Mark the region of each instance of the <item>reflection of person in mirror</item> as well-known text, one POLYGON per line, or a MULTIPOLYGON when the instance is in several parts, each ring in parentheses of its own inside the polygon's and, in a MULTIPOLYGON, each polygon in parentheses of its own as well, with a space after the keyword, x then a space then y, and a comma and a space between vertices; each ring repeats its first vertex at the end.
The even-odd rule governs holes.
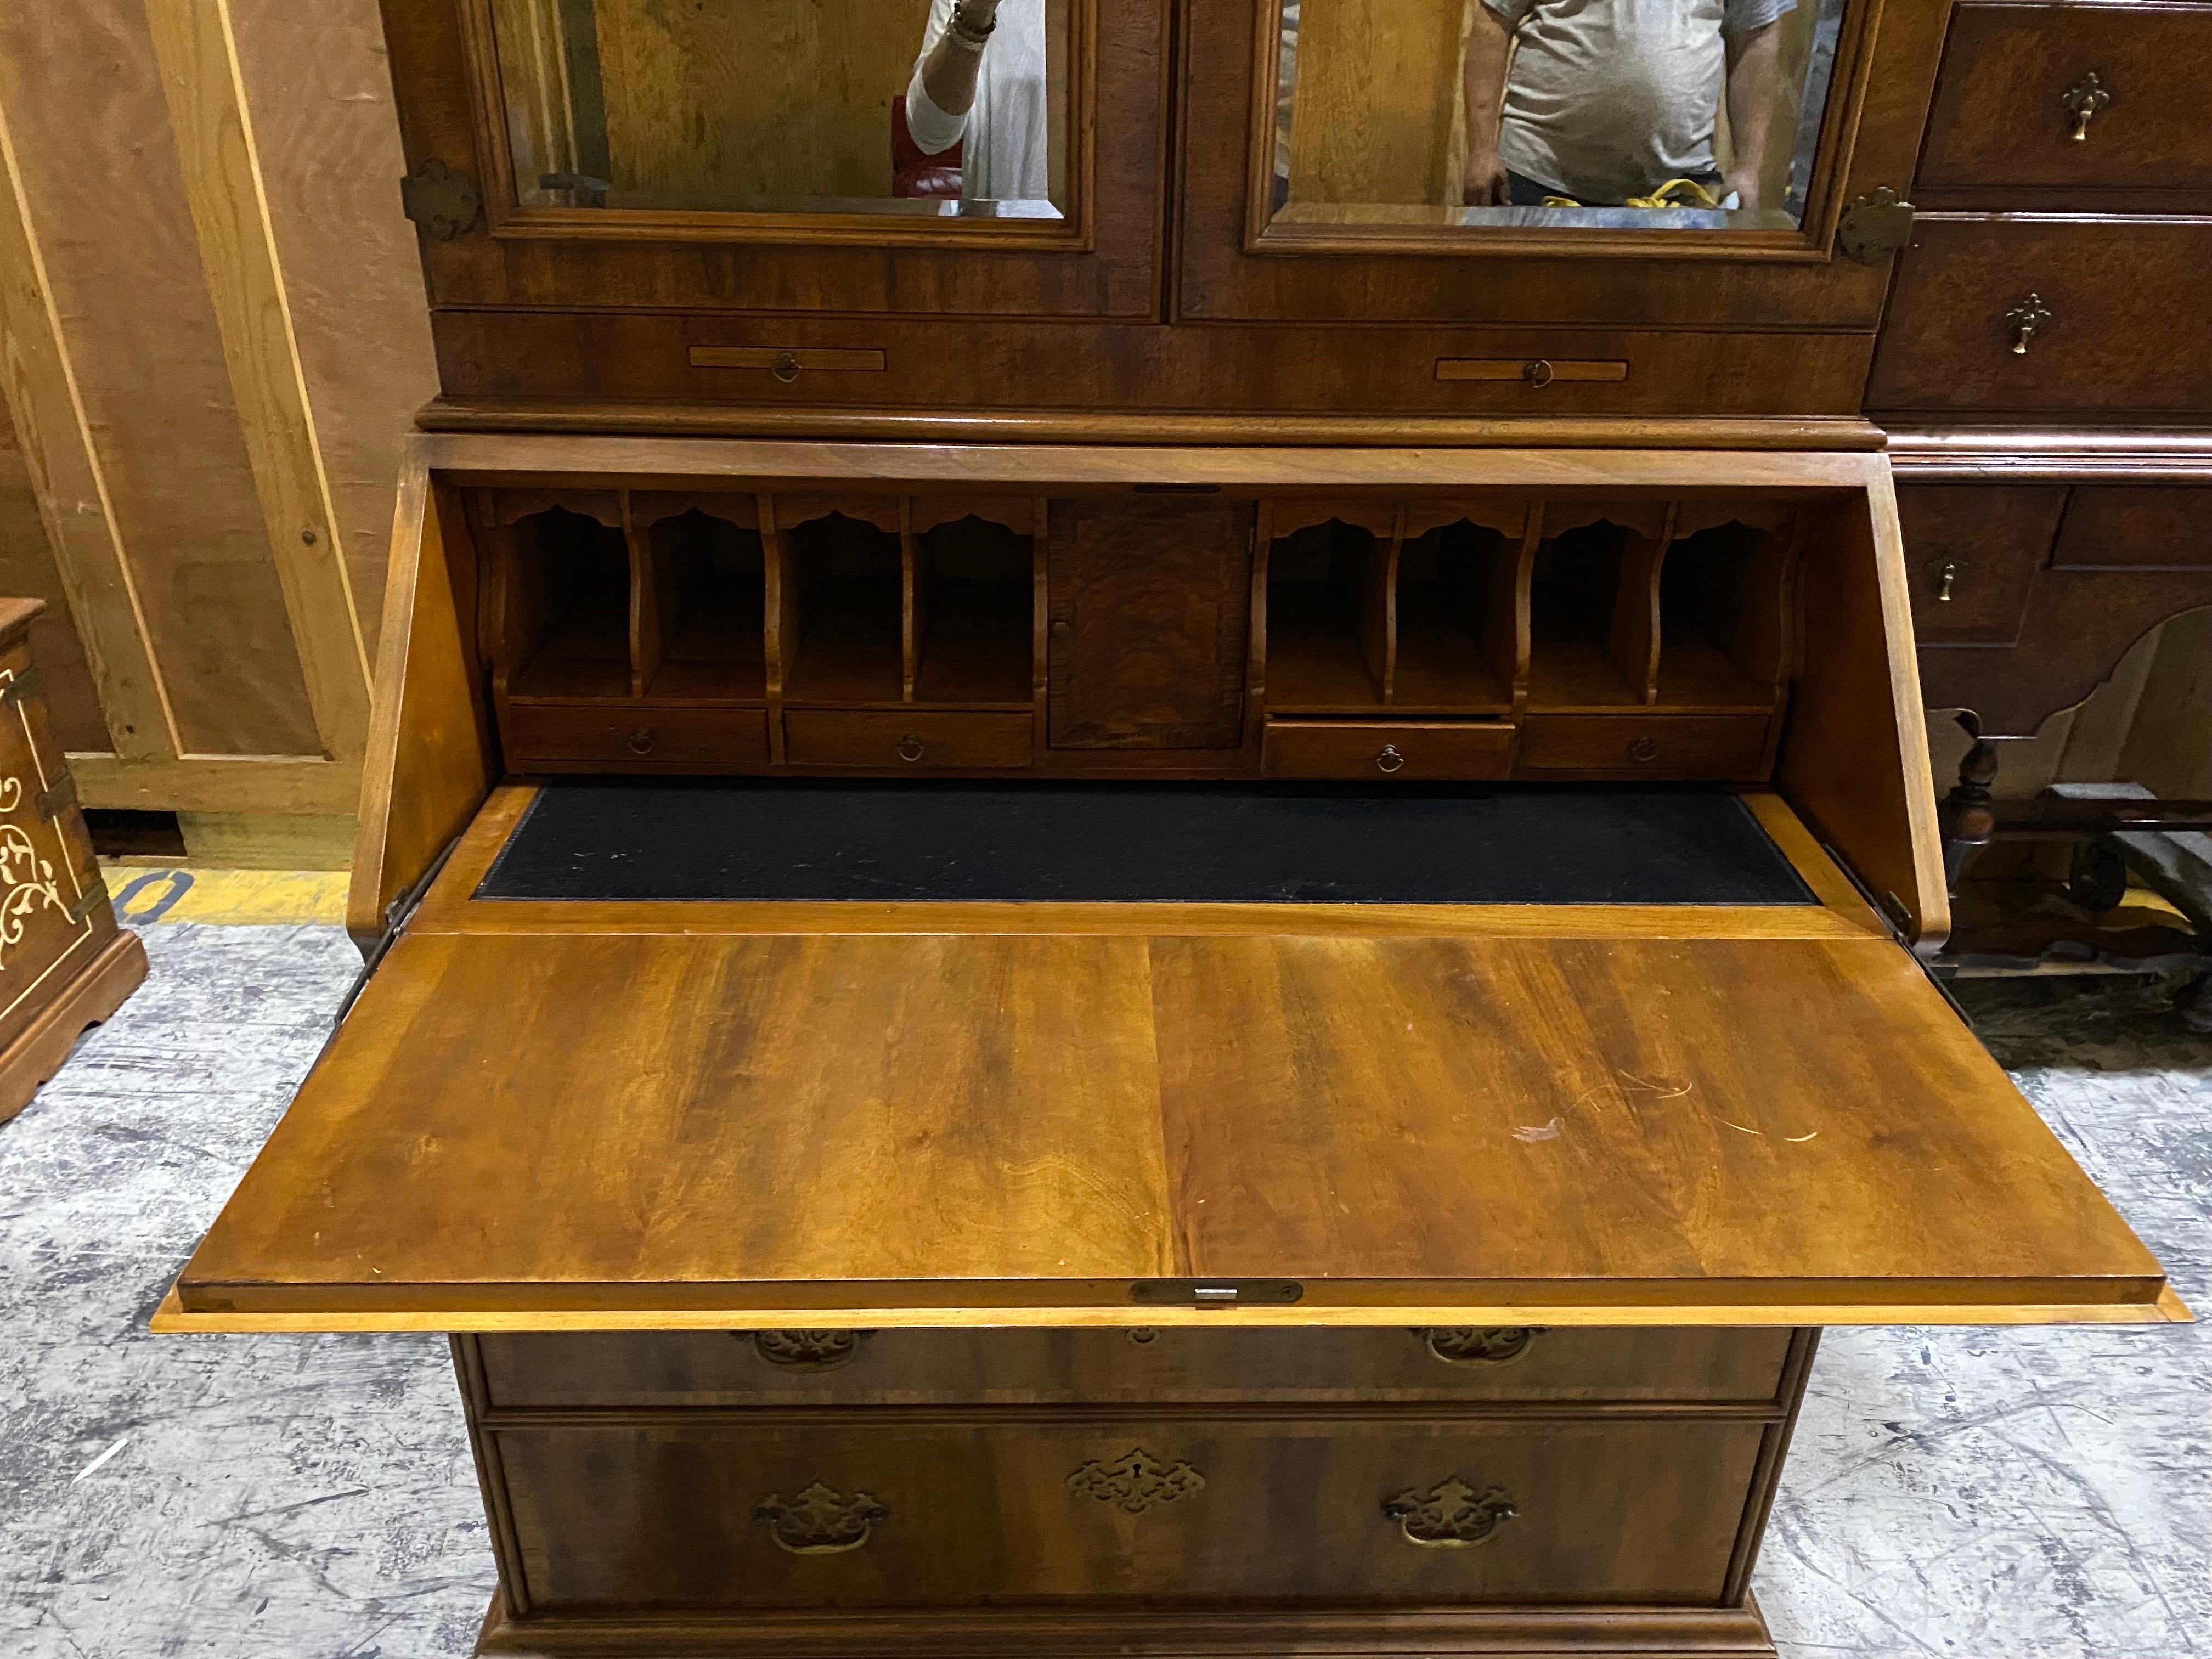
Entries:
POLYGON ((963 143, 963 198, 970 200, 1047 200, 1050 195, 1050 126, 1044 0, 932 0, 929 21, 908 93, 908 123, 915 144, 926 154, 939 155, 963 143))
POLYGON ((1474 0, 1463 69, 1469 140, 1463 199, 1469 205, 1539 205, 1550 195, 1590 205, 1617 205, 1682 178, 1695 181, 1723 205, 1747 210, 1761 208, 1783 97, 1778 21, 1797 0, 1474 0), (1732 154, 1724 174, 1717 159, 1717 131, 1724 95, 1732 154))

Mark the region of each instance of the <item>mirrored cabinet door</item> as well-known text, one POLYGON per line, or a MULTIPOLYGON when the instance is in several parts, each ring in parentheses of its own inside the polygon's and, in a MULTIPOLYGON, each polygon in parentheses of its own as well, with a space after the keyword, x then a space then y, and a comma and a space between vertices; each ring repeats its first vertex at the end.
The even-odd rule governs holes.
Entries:
POLYGON ((1705 324, 1723 327, 1873 326, 1887 273, 1837 255, 1838 227, 1856 195, 1907 183, 1944 8, 1862 0, 1251 0, 1190 13, 1186 115, 1183 314, 1196 317, 1705 324))
MULTIPOLYGON (((423 229, 434 307, 1114 319, 1156 316, 1160 295, 1171 0, 380 0, 410 167, 409 210, 423 229)), ((779 334, 777 348, 844 345, 779 334)))

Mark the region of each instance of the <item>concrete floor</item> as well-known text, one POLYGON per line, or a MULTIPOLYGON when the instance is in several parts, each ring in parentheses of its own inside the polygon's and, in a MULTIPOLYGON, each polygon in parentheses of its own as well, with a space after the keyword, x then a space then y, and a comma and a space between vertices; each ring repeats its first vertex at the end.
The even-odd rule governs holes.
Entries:
MULTIPOLYGON (((438 1659, 467 1653, 492 1587, 492 1567, 443 1345, 434 1338, 149 1338, 143 1325, 311 1062, 358 957, 335 928, 185 925, 146 929, 155 969, 148 986, 0 1138, 0 1649, 10 1659, 438 1659)), ((2200 1328, 2157 1329, 1836 1331, 1826 1339, 1757 1583, 1770 1619, 1792 1659, 1930 1655, 1962 1659, 2172 1659, 2212 1653, 2212 1341, 2200 1328)), ((2189 1033, 2139 988, 2121 982, 2075 994, 1981 988, 1973 1000, 1985 1038, 2199 1307, 2212 1302, 2212 1040, 2189 1033)))

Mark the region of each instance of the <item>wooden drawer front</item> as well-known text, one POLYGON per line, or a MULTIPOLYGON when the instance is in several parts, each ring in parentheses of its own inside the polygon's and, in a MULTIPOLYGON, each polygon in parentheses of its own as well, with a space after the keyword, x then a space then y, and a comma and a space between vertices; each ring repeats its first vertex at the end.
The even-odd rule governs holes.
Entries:
POLYGON ((1413 1401, 1768 1402, 1777 1398, 1791 1335, 1788 1330, 1470 1328, 1433 1332, 1387 1328, 1343 1332, 1166 1330, 1140 1333, 1063 1330, 595 1334, 486 1335, 477 1340, 489 1402, 495 1408, 1083 1402, 1413 1401))
POLYGON ((2212 489, 2149 486, 2077 486, 2067 509, 2052 563, 2060 568, 2212 569, 2212 489))
POLYGON ((2212 127, 2204 121, 2205 65, 2212 58, 2212 5, 1960 5, 1954 15, 1917 182, 1925 187, 2089 188, 2212 191, 2212 127), (2108 101, 2093 111, 2078 142, 2076 105, 2101 92, 2108 101))
POLYGON ((1763 769, 1769 719, 1763 715, 1689 716, 1648 715, 1530 715, 1522 722, 1518 764, 1522 771, 1569 771, 1638 777, 1744 780, 1756 777, 1763 769))
POLYGON ((2206 270, 2212 266, 2212 223, 2146 219, 2078 221, 1927 216, 1919 221, 1899 275, 1868 396, 1870 409, 1999 413, 2192 413, 2212 410, 2212 330, 2204 327, 2206 270), (2021 353, 2017 323, 2032 298, 2043 314, 2021 353))
POLYGON ((678 709, 641 705, 622 707, 517 703, 509 708, 509 763, 520 768, 538 763, 604 764, 625 769, 765 768, 769 759, 766 714, 762 711, 678 709))
POLYGON ((787 758, 791 764, 864 768, 878 770, 910 765, 919 769, 1023 768, 1032 762, 1033 718, 1028 715, 932 713, 794 711, 786 714, 787 758))
POLYGON ((1510 724, 1426 723, 1271 722, 1265 730, 1263 769, 1269 777, 1320 779, 1484 780, 1505 778, 1511 771, 1515 732, 1510 724))
POLYGON ((1899 489, 1899 498, 1917 639, 1923 643, 2010 644, 2018 639, 2039 572, 2049 562, 2068 492, 2062 487, 1920 485, 1899 489))
POLYGON ((1765 1425, 1744 1421, 1236 1421, 1143 1419, 879 1425, 850 1419, 784 1426, 713 1424, 491 1431, 504 1476, 524 1590, 533 1612, 623 1603, 652 1609, 933 1606, 1092 1598, 1320 1601, 1385 1597, 1421 1602, 1717 1603, 1748 1496, 1765 1425), (1423 1547, 1408 1536, 1476 1533, 1486 1518, 1494 1529, 1474 1547, 1423 1547), (1401 1497, 1413 1514, 1385 1513, 1401 1497))

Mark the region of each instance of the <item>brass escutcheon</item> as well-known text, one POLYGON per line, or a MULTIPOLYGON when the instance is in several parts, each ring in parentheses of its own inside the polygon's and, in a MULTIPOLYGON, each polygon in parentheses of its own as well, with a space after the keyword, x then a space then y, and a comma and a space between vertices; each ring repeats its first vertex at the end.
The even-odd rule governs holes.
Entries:
MULTIPOLYGON (((855 1358, 860 1340, 871 1333, 856 1330, 765 1330, 749 1334, 758 1356, 766 1362, 784 1369, 819 1371, 840 1368, 855 1358)), ((736 1333, 742 1339, 748 1334, 736 1333)))
POLYGON ((1185 1462, 1165 1462, 1138 1447, 1109 1463, 1088 1462, 1068 1476, 1066 1485, 1071 1495, 1091 1498, 1134 1516, 1203 1489, 1206 1483, 1203 1475, 1185 1462))
POLYGON ((1955 584, 1965 570, 1966 565, 1959 559, 1946 557, 1930 564, 1929 571, 1937 586, 1936 599, 1938 603, 1946 604, 1954 602, 1955 584))
POLYGON ((2011 352, 2016 356, 2027 356, 2032 338, 2053 321, 2052 314, 2044 305, 2038 294, 2032 292, 2027 300, 2006 313, 2003 323, 2014 337, 2011 352))

